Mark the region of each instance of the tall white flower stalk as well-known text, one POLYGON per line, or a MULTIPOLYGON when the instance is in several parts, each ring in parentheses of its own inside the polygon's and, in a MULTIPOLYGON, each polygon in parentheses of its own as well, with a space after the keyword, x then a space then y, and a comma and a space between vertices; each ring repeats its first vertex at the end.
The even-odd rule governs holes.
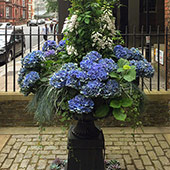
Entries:
POLYGON ((97 32, 93 32, 91 37, 93 42, 92 46, 97 46, 95 47, 99 50, 103 49, 108 48, 111 50, 113 50, 113 42, 112 37, 116 36, 115 35, 115 19, 112 15, 112 11, 110 10, 106 10, 102 13, 104 14, 99 18, 99 22, 101 23, 100 28, 97 32))
POLYGON ((77 15, 72 15, 70 19, 66 18, 66 19, 63 26, 62 33, 66 34, 67 36, 68 32, 73 32, 74 28, 76 28, 78 24, 77 19, 77 15))

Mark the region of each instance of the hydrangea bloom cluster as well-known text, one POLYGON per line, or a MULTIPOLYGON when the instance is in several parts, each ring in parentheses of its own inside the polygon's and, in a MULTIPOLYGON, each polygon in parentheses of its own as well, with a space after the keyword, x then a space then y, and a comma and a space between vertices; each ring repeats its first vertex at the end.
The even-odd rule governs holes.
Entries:
POLYGON ((105 84, 103 88, 101 93, 104 99, 105 98, 109 98, 109 97, 120 93, 120 89, 119 85, 117 81, 113 79, 109 79, 105 84))
MULTIPOLYGON (((112 96, 117 95, 119 92, 119 85, 117 81, 112 79, 109 79, 109 73, 116 70, 118 67, 116 63, 111 59, 105 58, 104 60, 99 52, 93 51, 86 55, 80 63, 80 68, 78 68, 77 64, 69 63, 61 67, 61 69, 50 78, 50 85, 51 85, 56 88, 70 87, 79 90, 79 93, 83 95, 84 97, 89 98, 95 98, 97 97, 108 98, 112 96)), ((77 112, 76 111, 78 110, 71 109, 69 110, 77 112)), ((75 99, 74 103, 77 101, 75 99)), ((75 98, 78 99, 80 98, 75 98)))
POLYGON ((92 112, 93 106, 94 108, 94 103, 92 99, 88 98, 85 97, 81 95, 78 95, 76 96, 72 99, 68 101, 70 111, 75 112, 79 114, 86 113, 86 114, 92 112))
POLYGON ((18 74, 18 84, 22 84, 21 83, 26 73, 27 69, 23 68, 21 68, 18 74))
POLYGON ((130 61, 130 65, 132 65, 136 66, 136 73, 137 77, 140 77, 145 78, 143 77, 149 78, 153 77, 154 73, 154 69, 150 63, 146 61, 148 60, 145 59, 143 60, 138 61, 136 60, 132 60, 130 61))
POLYGON ((44 54, 47 59, 49 56, 49 58, 53 56, 55 56, 55 50, 53 48, 52 50, 46 51, 45 54, 44 54))
POLYGON ((141 77, 145 78, 143 77, 149 78, 153 77, 154 73, 154 69, 150 63, 145 59, 144 58, 138 49, 134 48, 129 49, 125 47, 125 48, 120 45, 116 45, 114 49, 114 53, 117 59, 123 58, 128 60, 130 61, 130 65, 132 65, 136 66, 136 73, 137 77, 141 77))
POLYGON ((43 51, 53 50, 51 49, 56 50, 57 46, 56 41, 52 40, 49 40, 45 42, 42 48, 42 52, 43 51))
POLYGON ((39 51, 34 51, 25 56, 22 60, 22 67, 19 72, 18 75, 18 84, 20 85, 21 91, 23 94, 27 95, 32 92, 33 87, 36 85, 38 79, 39 80, 40 78, 39 73, 41 69, 41 63, 45 61, 46 61, 46 54, 45 56, 44 52, 37 50, 39 51))
POLYGON ((31 69, 37 67, 40 63, 40 62, 45 60, 44 55, 44 53, 42 51, 38 50, 39 51, 34 51, 31 53, 30 53, 23 58, 22 61, 22 65, 24 68, 31 69))
POLYGON ((34 71, 29 72, 31 73, 26 74, 24 79, 21 84, 21 91, 26 95, 28 95, 30 92, 30 88, 34 87, 35 83, 40 79, 40 77, 38 73, 34 71))
POLYGON ((115 46, 113 51, 116 58, 118 59, 123 58, 129 60, 136 60, 140 61, 138 60, 143 60, 144 58, 139 50, 133 47, 130 49, 129 49, 125 47, 120 46, 122 45, 117 45, 115 46))
POLYGON ((60 88, 64 87, 67 79, 67 71, 65 70, 61 70, 58 72, 53 74, 53 75, 50 79, 50 85, 54 87, 59 89, 60 88))
POLYGON ((56 46, 57 53, 58 52, 65 51, 66 45, 66 40, 60 40, 59 44, 56 46))

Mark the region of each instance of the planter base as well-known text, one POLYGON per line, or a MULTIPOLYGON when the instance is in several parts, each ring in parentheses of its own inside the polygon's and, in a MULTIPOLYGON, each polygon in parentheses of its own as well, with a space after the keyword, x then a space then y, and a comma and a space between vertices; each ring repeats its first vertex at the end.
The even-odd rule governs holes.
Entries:
POLYGON ((65 170, 104 170, 104 152, 103 154, 104 146, 104 139, 102 130, 99 130, 99 135, 92 138, 85 138, 85 139, 77 137, 78 136, 74 135, 74 126, 72 126, 69 131, 68 136, 68 151, 69 149, 68 158, 68 162, 65 168, 65 170))

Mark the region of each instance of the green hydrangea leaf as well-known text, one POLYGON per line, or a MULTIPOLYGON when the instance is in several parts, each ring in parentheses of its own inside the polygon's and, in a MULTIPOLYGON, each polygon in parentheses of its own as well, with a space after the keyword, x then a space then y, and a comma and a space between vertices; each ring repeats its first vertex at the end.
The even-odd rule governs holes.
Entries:
POLYGON ((110 107, 115 108, 120 108, 121 107, 121 103, 120 100, 112 100, 110 103, 110 107))
POLYGON ((114 116, 116 120, 122 121, 126 121, 125 120, 127 116, 124 112, 125 111, 121 108, 117 109, 114 109, 112 113, 113 113, 113 117, 114 116))
POLYGON ((136 78, 136 73, 135 68, 130 69, 128 72, 126 72, 128 73, 123 76, 123 77, 126 81, 131 82, 135 80, 136 78))
POLYGON ((113 72, 112 72, 108 75, 112 78, 119 78, 119 75, 117 73, 113 72))
POLYGON ((95 112, 95 115, 93 116, 100 118, 104 117, 108 114, 109 110, 109 106, 107 105, 100 105, 102 106, 98 106, 95 112))
POLYGON ((129 98, 123 98, 122 100, 122 104, 120 104, 124 107, 130 107, 133 103, 133 101, 129 98))
POLYGON ((124 65, 129 65, 129 61, 125 59, 122 58, 118 60, 118 66, 119 68, 123 68, 124 65))
POLYGON ((88 18, 86 18, 85 21, 86 24, 89 24, 90 23, 90 19, 88 18))
POLYGON ((126 71, 122 68, 118 68, 117 71, 118 73, 126 71))

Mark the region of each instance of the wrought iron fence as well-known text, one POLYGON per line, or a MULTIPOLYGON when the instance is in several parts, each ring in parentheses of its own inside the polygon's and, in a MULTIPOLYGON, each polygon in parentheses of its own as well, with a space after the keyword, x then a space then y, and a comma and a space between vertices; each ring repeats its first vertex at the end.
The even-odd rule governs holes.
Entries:
MULTIPOLYGON (((129 32, 126 26, 125 33, 121 34, 124 40, 124 46, 128 47, 128 48, 132 47, 136 47, 140 50, 144 57, 150 61, 155 69, 155 74, 153 78, 149 79, 140 79, 140 86, 142 90, 146 89, 150 90, 168 90, 168 68, 168 53, 168 37, 170 34, 168 34, 168 28, 165 29, 165 32, 160 32, 159 25, 156 32, 152 32, 151 26, 149 33, 145 33, 143 27, 141 27, 140 32, 135 30, 135 26, 132 32, 129 32)), ((14 91, 12 92, 19 91, 18 83, 17 85, 18 72, 21 66, 20 61, 26 54, 35 50, 40 50, 42 45, 45 42, 42 38, 43 34, 42 34, 39 26, 37 27, 27 27, 27 33, 23 33, 25 29, 21 26, 22 34, 15 33, 15 30, 17 30, 17 27, 13 27, 13 45, 12 47, 13 55, 16 56, 16 48, 18 41, 14 40, 20 36, 20 42, 21 52, 19 56, 13 58, 13 60, 0 65, 0 92, 5 91, 3 92, 14 91), (24 41, 27 43, 24 46, 24 41)), ((5 29, 5 33, 0 33, 0 37, 5 37, 5 50, 8 51, 8 36, 12 35, 8 33, 8 29, 5 29)), ((57 37, 62 37, 62 35, 54 32, 47 35, 49 39, 57 41, 57 37)), ((6 59, 8 54, 6 51, 5 55, 6 59)))

